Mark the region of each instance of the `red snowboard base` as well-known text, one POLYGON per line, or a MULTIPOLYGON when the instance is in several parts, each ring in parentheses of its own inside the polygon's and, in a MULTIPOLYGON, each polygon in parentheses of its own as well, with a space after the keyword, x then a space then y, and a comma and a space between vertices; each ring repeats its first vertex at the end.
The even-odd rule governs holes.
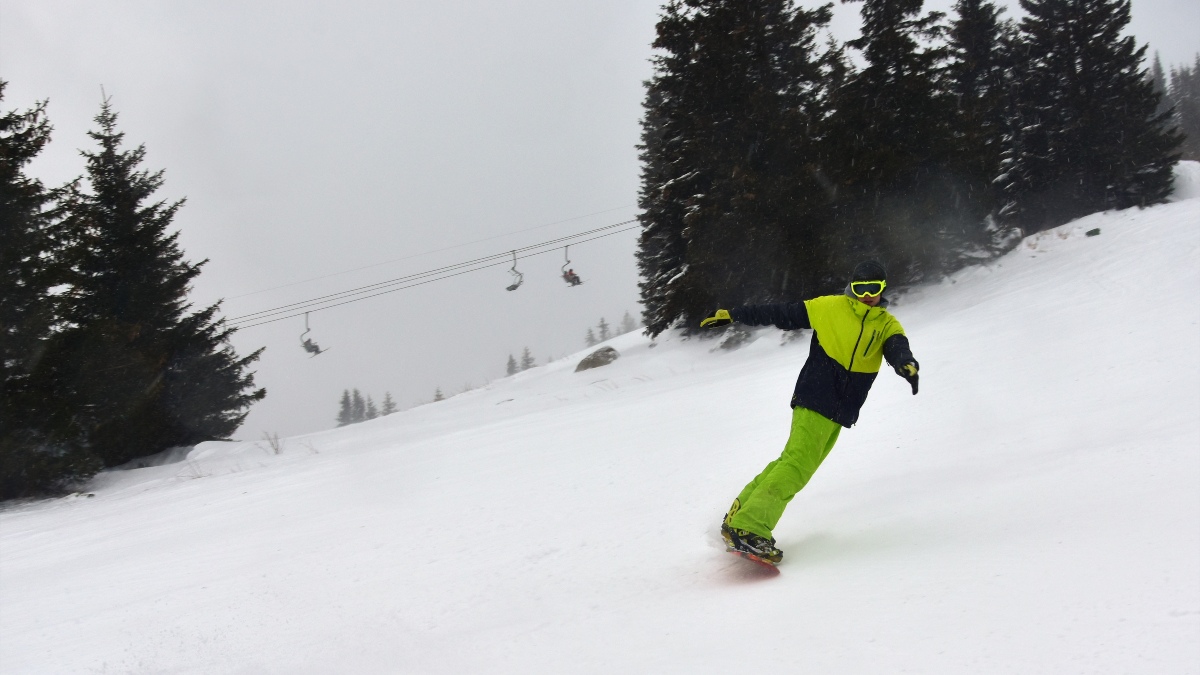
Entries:
POLYGON ((732 549, 726 551, 743 559, 753 563, 765 574, 772 576, 780 574, 780 571, 776 565, 753 554, 732 549))

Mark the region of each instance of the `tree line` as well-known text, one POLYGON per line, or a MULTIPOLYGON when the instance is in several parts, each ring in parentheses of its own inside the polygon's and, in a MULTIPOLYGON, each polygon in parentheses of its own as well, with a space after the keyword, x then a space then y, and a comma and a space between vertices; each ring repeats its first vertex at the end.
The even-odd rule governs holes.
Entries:
POLYGON ((603 316, 601 317, 594 332, 591 327, 587 329, 585 337, 585 343, 587 347, 591 347, 608 340, 616 335, 621 335, 634 331, 639 327, 637 322, 627 310, 614 334, 613 329, 603 316))
POLYGON ((339 404, 339 408, 336 419, 338 427, 365 421, 392 414, 398 411, 398 407, 389 392, 385 392, 385 396, 382 402, 382 408, 377 407, 369 393, 365 398, 356 387, 352 390, 344 390, 339 404))
MULTIPOLYGON (((26 168, 49 142, 52 130, 43 100, 31 109, 0 114, 0 382, 0 499, 55 493, 108 468, 170 448, 227 438, 238 428, 252 404, 266 396, 248 369, 263 350, 239 357, 228 341, 232 331, 217 314, 220 303, 196 309, 188 300, 190 285, 206 262, 186 261, 171 223, 185 200, 169 202, 154 197, 163 184, 163 172, 142 169, 145 147, 125 148, 111 101, 105 99, 89 135, 96 147, 83 151, 84 175, 66 185, 53 188, 26 174, 26 168)), ((7 83, 0 81, 0 104, 7 83)))
MULTIPOLYGON (((639 327, 637 322, 627 310, 615 332, 613 328, 603 316, 593 330, 590 326, 586 331, 584 344, 588 347, 592 347, 615 336, 631 332, 639 327)), ((506 366, 506 375, 512 375, 527 370, 537 365, 536 360, 529 348, 525 346, 519 359, 510 354, 506 366)))
MULTIPOLYGON (((382 409, 378 408, 370 396, 363 396, 358 389, 343 390, 336 418, 337 426, 339 427, 388 415, 399 410, 389 392, 385 393, 382 409)), ((602 316, 594 330, 588 327, 584 341, 589 348, 614 336, 634 331, 639 327, 631 313, 626 311, 615 333, 605 318, 602 316)), ((537 360, 528 347, 524 347, 519 358, 509 353, 505 369, 506 375, 510 376, 537 366, 537 360)), ((439 385, 435 390, 432 402, 445 401, 445 396, 439 385)), ((471 390, 471 384, 466 384, 463 391, 471 390)))
POLYGON ((1026 16, 1015 22, 988 0, 958 0, 950 16, 923 10, 922 0, 860 0, 862 36, 842 45, 826 35, 832 5, 802 10, 791 0, 669 0, 657 24, 653 75, 646 83, 641 145, 640 236, 637 254, 646 329, 651 336, 676 325, 693 326, 715 307, 806 298, 839 290, 855 261, 871 257, 886 263, 894 286, 926 280, 1005 250, 1021 237, 1092 212, 1161 203, 1169 194, 1186 105, 1161 107, 1162 95, 1143 66, 1146 48, 1122 33, 1131 18, 1129 0, 1020 0, 1026 16))
POLYGON ((1200 54, 1197 54, 1191 66, 1183 65, 1171 67, 1169 74, 1164 70, 1157 55, 1151 69, 1151 79, 1155 90, 1163 97, 1159 107, 1160 112, 1168 112, 1184 136, 1180 149, 1181 159, 1200 162, 1200 54))

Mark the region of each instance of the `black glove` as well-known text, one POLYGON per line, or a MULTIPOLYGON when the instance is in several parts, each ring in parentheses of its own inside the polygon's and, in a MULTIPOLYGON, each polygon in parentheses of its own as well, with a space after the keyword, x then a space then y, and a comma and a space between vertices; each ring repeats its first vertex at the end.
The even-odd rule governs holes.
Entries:
POLYGON ((909 382, 912 388, 912 394, 915 395, 918 393, 918 378, 919 364, 914 360, 907 362, 899 365, 895 367, 895 372, 909 382))

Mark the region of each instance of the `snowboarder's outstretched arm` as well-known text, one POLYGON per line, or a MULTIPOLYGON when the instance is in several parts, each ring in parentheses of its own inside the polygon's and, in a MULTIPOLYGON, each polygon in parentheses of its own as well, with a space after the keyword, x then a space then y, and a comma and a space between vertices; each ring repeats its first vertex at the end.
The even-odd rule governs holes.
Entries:
POLYGON ((715 327, 734 322, 750 325, 772 325, 785 330, 791 330, 811 327, 806 306, 803 302, 774 304, 741 306, 730 310, 718 310, 712 315, 701 322, 702 327, 715 327))
POLYGON ((918 393, 918 377, 919 365, 912 354, 907 337, 902 334, 896 334, 888 338, 883 345, 883 354, 888 363, 895 371, 899 375, 911 384, 913 396, 918 393))

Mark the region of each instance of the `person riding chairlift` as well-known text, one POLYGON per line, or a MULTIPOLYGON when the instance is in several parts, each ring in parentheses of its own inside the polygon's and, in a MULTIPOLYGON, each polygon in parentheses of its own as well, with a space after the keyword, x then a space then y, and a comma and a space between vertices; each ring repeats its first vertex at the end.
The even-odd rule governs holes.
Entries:
POLYGON ((328 350, 322 350, 311 338, 307 338, 306 335, 311 332, 308 321, 308 314, 306 311, 305 316, 305 330, 300 336, 303 349, 314 357, 328 350))
POLYGON ((564 280, 572 286, 578 285, 582 283, 581 278, 571 269, 569 269, 562 274, 564 280))
POLYGON ((320 354, 324 351, 314 342, 310 338, 305 338, 302 342, 302 347, 308 352, 315 356, 320 354))

